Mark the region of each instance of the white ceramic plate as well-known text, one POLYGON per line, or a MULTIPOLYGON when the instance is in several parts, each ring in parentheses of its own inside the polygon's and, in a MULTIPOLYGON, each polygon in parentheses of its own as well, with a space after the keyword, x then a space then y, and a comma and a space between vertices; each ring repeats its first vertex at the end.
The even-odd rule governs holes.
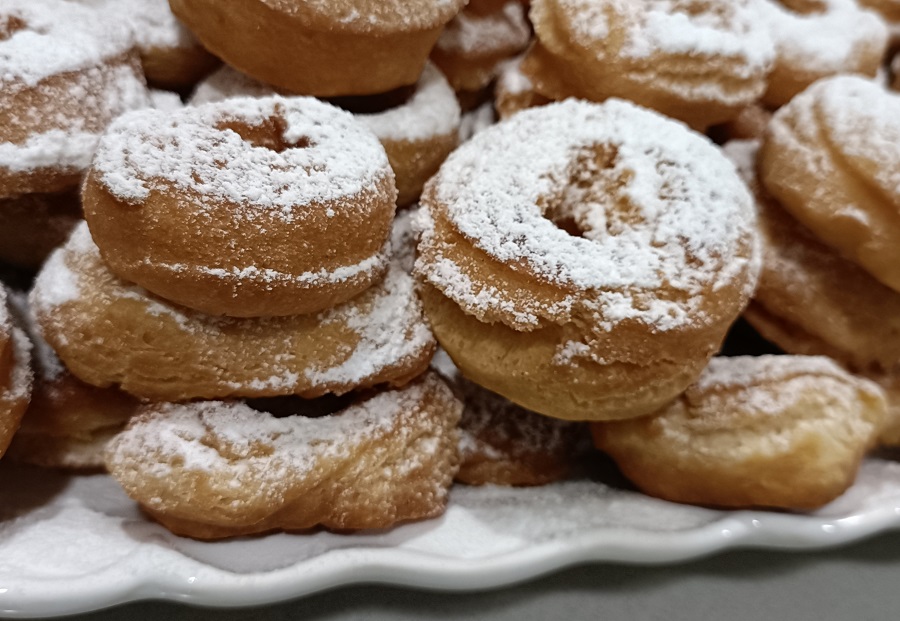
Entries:
POLYGON ((534 489, 456 488, 444 518, 376 533, 341 535, 324 532, 302 535, 282 534, 207 544, 178 538, 146 519, 106 475, 70 476, 7 464, 0 465, 0 617, 36 617, 83 612, 136 600, 154 598, 214 606, 256 605, 289 599, 339 585, 373 582, 451 590, 482 589, 503 586, 586 560, 650 564, 676 562, 739 546, 807 549, 829 547, 900 526, 900 463, 872 458, 865 463, 857 483, 843 497, 816 513, 804 515, 758 511, 726 512, 672 504, 586 480, 534 489))

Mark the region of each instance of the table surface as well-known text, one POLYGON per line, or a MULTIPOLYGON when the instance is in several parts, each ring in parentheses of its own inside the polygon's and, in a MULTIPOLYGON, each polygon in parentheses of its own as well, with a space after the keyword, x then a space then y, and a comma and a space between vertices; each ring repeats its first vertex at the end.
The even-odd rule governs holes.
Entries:
POLYGON ((213 610, 159 602, 133 604, 67 619, 86 621, 188 619, 204 621, 268 620, 423 619, 464 619, 525 621, 541 619, 579 620, 638 619, 673 621, 707 619, 748 620, 752 619, 831 620, 885 620, 900 616, 900 532, 890 532, 847 547, 811 553, 758 551, 733 551, 685 564, 657 567, 598 564, 567 569, 515 587, 476 593, 436 593, 381 586, 343 588, 276 605, 249 609, 213 610))

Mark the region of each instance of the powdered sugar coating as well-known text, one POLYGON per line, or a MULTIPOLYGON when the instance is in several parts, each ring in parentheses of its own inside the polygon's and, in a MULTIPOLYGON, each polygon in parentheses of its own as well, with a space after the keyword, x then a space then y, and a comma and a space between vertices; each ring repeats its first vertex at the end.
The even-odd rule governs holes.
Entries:
MULTIPOLYGON (((356 113, 355 117, 373 131, 380 140, 407 141, 426 140, 438 135, 446 135, 456 131, 460 123, 460 108, 453 91, 440 71, 432 63, 427 63, 411 98, 401 105, 376 113, 356 113)), ((196 105, 239 97, 267 97, 276 93, 275 89, 257 81, 225 65, 212 74, 198 86, 190 100, 190 104, 196 105)))
POLYGON ((67 92, 68 102, 77 102, 84 115, 65 106, 57 110, 39 109, 11 110, 13 124, 47 129, 29 134, 25 141, 16 143, 0 140, 0 167, 16 173, 45 168, 56 168, 81 172, 88 168, 105 126, 95 114, 111 119, 124 111, 142 108, 150 104, 146 87, 130 64, 119 64, 112 67, 89 67, 70 77, 67 92))
POLYGON ((525 10, 520 0, 508 0, 499 11, 485 15, 473 15, 464 10, 455 17, 442 32, 436 44, 437 49, 465 56, 488 53, 492 50, 499 49, 522 50, 527 44, 531 36, 531 30, 525 15, 525 10))
POLYGON ((4 0, 0 13, 0 32, 11 29, 10 37, 0 37, 0 86, 7 93, 34 86, 51 76, 66 72, 79 71, 97 66, 128 51, 131 46, 131 33, 127 27, 113 19, 100 19, 94 11, 74 3, 61 0, 4 0))
MULTIPOLYGON (((756 0, 712 0, 701 2, 690 0, 648 0, 637 2, 628 0, 534 0, 531 19, 537 24, 552 22, 572 36, 572 47, 590 51, 598 62, 609 62, 622 58, 633 63, 631 79, 638 81, 659 81, 659 85, 692 98, 712 98, 726 102, 747 100, 746 88, 734 88, 734 79, 752 79, 768 71, 774 59, 773 44, 766 29, 761 24, 756 0), (684 60, 684 76, 679 77, 677 71, 653 71, 658 58, 681 58, 694 62, 703 58, 736 60, 730 67, 731 79, 695 79, 690 64, 684 60), (649 68, 641 64, 651 62, 649 68)), ((538 25, 538 38, 541 39, 541 29, 538 25)))
POLYGON ((705 320, 698 311, 707 292, 745 281, 748 272, 754 274, 745 288, 755 287, 754 257, 741 256, 740 243, 755 242, 755 213, 751 197, 732 165, 710 141, 659 115, 618 99, 599 105, 572 100, 523 112, 503 123, 484 130, 452 154, 426 190, 419 224, 423 230, 421 245, 433 245, 433 212, 440 211, 462 235, 492 258, 527 272, 567 293, 551 307, 538 300, 512 308, 499 291, 475 287, 464 268, 442 255, 427 263, 419 261, 416 268, 425 279, 463 307, 513 312, 521 325, 537 325, 541 316, 573 313, 582 304, 608 328, 630 318, 661 332, 705 320), (576 220, 583 236, 574 237, 548 219, 550 208, 576 220), (673 295, 661 296, 662 287, 672 288, 673 295), (596 163, 611 153, 610 161, 596 163))
MULTIPOLYGON (((712 358, 709 365, 694 386, 696 390, 707 391, 719 389, 748 388, 755 385, 795 375, 826 376, 832 375, 847 376, 846 371, 830 358, 822 356, 765 355, 765 356, 744 356, 728 357, 720 356, 712 358)), ((871 383, 864 380, 860 382, 871 383)))
MULTIPOLYGON (((848 165, 865 177, 887 196, 900 197, 900 96, 892 93, 873 81, 856 76, 838 76, 816 83, 799 97, 816 102, 815 108, 837 151, 843 154, 848 165)), ((777 132, 781 126, 774 124, 772 129, 777 132)))
MULTIPOLYGON (((49 257, 40 273, 30 294, 30 304, 42 323, 52 320, 62 306, 85 301, 103 306, 122 300, 133 300, 144 306, 148 321, 158 318, 158 330, 175 328, 190 344, 202 341, 216 342, 241 329, 270 346, 262 363, 254 367, 248 384, 229 383, 226 372, 217 382, 217 390, 226 393, 249 389, 251 394, 291 394, 300 387, 333 386, 346 390, 366 382, 377 372, 420 358, 434 348, 434 338, 422 316, 422 308, 414 293, 412 279, 396 262, 392 262, 384 280, 362 295, 372 296, 365 313, 352 301, 318 313, 316 322, 327 331, 328 325, 345 326, 356 334, 357 342, 335 360, 322 361, 305 369, 299 369, 291 351, 285 349, 290 341, 287 335, 264 339, 259 333, 290 322, 292 318, 235 319, 205 315, 152 296, 143 289, 119 279, 106 270, 86 224, 82 223, 75 228, 68 242, 49 257), (102 270, 102 283, 88 282, 76 264, 88 265, 87 271, 102 270)), ((68 344, 68 326, 56 327, 54 334, 61 344, 68 344)), ((102 348, 103 342, 92 344, 102 348)))
POLYGON ((817 0, 824 9, 806 14, 792 11, 778 0, 760 0, 761 23, 768 28, 779 56, 786 65, 800 67, 810 66, 819 75, 839 73, 846 70, 847 60, 857 53, 861 45, 868 45, 875 41, 886 42, 888 34, 887 27, 875 13, 863 9, 853 0, 817 0))
POLYGON ((239 98, 216 104, 186 108, 176 113, 147 109, 125 114, 112 124, 98 147, 92 166, 99 179, 113 195, 126 202, 138 202, 147 198, 152 190, 165 191, 173 187, 213 202, 227 200, 247 208, 236 213, 234 217, 252 220, 254 208, 282 214, 287 223, 302 215, 302 207, 341 201, 377 184, 390 170, 384 150, 374 136, 354 121, 352 115, 311 98, 286 98, 275 96, 264 99, 239 98), (259 127, 276 116, 284 122, 278 137, 289 146, 281 152, 249 143, 232 129, 219 129, 224 123, 237 122, 259 127))
POLYGON ((99 13, 120 21, 128 26, 132 33, 135 41, 142 52, 154 49, 184 49, 199 45, 192 33, 175 17, 169 6, 168 0, 75 0, 76 2, 90 6, 99 13))

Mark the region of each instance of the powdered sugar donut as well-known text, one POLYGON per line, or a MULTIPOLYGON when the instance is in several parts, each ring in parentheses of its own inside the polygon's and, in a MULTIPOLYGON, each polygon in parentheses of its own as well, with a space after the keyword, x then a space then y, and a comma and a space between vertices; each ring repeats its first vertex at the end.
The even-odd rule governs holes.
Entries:
POLYGON ((359 397, 332 416, 305 418, 303 404, 297 403, 299 414, 278 418, 240 402, 200 402, 188 404, 157 404, 144 406, 125 432, 113 439, 107 455, 108 470, 155 519, 177 534, 206 539, 251 534, 277 529, 296 530, 320 525, 336 529, 387 528, 401 521, 423 519, 440 515, 446 506, 450 484, 457 467, 456 428, 461 406, 447 386, 435 374, 427 374, 405 387, 359 397))
POLYGON ((314 99, 273 97, 262 99, 238 99, 170 112, 147 109, 125 114, 112 124, 99 146, 83 189, 83 207, 92 235, 113 272, 169 300, 206 313, 241 317, 280 316, 315 312, 349 299, 382 278, 386 268, 386 244, 395 207, 394 177, 383 149, 376 137, 349 114, 314 99))
POLYGON ((770 74, 764 100, 769 106, 781 106, 820 78, 845 73, 858 73, 874 77, 885 54, 888 34, 884 24, 873 12, 862 10, 854 0, 761 0, 762 23, 767 25, 776 47, 776 61, 770 74))
POLYGON ((554 100, 572 96, 601 102, 609 97, 622 97, 659 111, 701 129, 733 118, 742 108, 758 99, 766 88, 766 77, 775 56, 772 43, 752 0, 601 0, 534 0, 530 13, 537 39, 524 61, 523 70, 533 80, 537 92, 554 100))
POLYGON ((778 111, 770 125, 759 156, 760 181, 781 205, 824 242, 892 289, 900 291, 900 223, 897 217, 897 206, 900 200, 900 98, 871 81, 856 76, 839 76, 819 81, 778 111))
POLYGON ((10 311, 5 287, 0 283, 0 458, 4 454, 18 428, 31 396, 33 377, 30 365, 30 343, 22 330, 14 325, 10 311))
POLYGON ((761 335, 790 354, 827 355, 857 369, 890 369, 900 363, 900 294, 879 282, 858 266, 842 257, 820 241, 786 212, 758 183, 755 170, 758 141, 737 141, 725 145, 725 151, 738 165, 739 170, 755 194, 763 243, 763 258, 759 284, 745 316, 761 335))
POLYGON ((94 12, 88 8, 60 0, 6 0, 0 8, 0 198, 36 192, 59 192, 75 188, 88 165, 100 135, 111 120, 124 111, 148 105, 147 93, 137 57, 131 49, 131 38, 127 29, 111 20, 98 20, 94 12))
POLYGON ((77 192, 70 191, 52 194, 31 194, 0 200, 0 260, 27 269, 37 269, 51 252, 65 241, 76 224, 82 220, 82 210, 77 192))
POLYGON ((327 97, 381 93, 415 83, 442 28, 464 5, 467 0, 339 0, 308 0, 301 3, 283 0, 234 0, 226 5, 216 0, 170 0, 172 10, 198 37, 208 49, 232 66, 257 79, 291 93, 327 97))
MULTIPOLYGON (((457 145, 457 132, 460 125, 460 107, 451 88, 439 70, 428 62, 411 95, 395 103, 396 93, 359 99, 353 102, 342 100, 339 104, 353 103, 366 111, 353 110, 354 116, 376 134, 384 147, 395 175, 398 193, 397 204, 402 207, 410 204, 418 198, 425 183, 437 170, 442 162, 457 145)), ((222 67, 198 86, 190 101, 194 105, 225 100, 236 97, 266 97, 275 94, 274 89, 238 72, 230 67, 222 67)))
POLYGON ((678 394, 697 377, 750 297, 759 270, 753 201, 731 163, 705 138, 657 114, 617 99, 600 105, 571 100, 521 112, 505 122, 486 129, 455 151, 425 188, 419 222, 422 232, 416 266, 426 311, 438 339, 465 376, 531 410, 561 418, 586 420, 629 417, 649 413, 678 394))
POLYGON ((501 62, 522 52, 531 40, 531 28, 525 16, 525 9, 518 0, 471 0, 467 6, 446 26, 431 53, 431 59, 442 71, 455 91, 477 92, 489 85, 496 76, 501 62))
POLYGON ((594 424, 594 436, 598 447, 610 454, 628 478, 647 494, 678 502, 729 507, 777 507, 791 509, 813 509, 828 503, 846 490, 853 483, 864 453, 873 446, 881 430, 886 410, 885 394, 874 383, 850 375, 826 357, 762 356, 756 357, 714 358, 698 382, 675 402, 651 416, 633 420, 594 424))
POLYGON ((31 294, 31 304, 42 333, 70 371, 81 380, 98 387, 117 386, 133 394, 151 399, 177 401, 199 398, 263 397, 294 394, 309 398, 387 383, 400 386, 426 369, 436 344, 424 321, 411 279, 402 269, 392 265, 384 280, 346 303, 319 313, 286 317, 240 319, 205 315, 164 301, 114 276, 103 262, 85 224, 76 228, 67 244, 53 254, 39 274, 31 294))
POLYGON ((104 19, 114 18, 127 24, 132 31, 141 59, 142 66, 148 83, 157 88, 179 90, 190 88, 219 64, 219 60, 205 50, 192 34, 172 13, 167 0, 75 0, 93 7, 104 15, 104 19))

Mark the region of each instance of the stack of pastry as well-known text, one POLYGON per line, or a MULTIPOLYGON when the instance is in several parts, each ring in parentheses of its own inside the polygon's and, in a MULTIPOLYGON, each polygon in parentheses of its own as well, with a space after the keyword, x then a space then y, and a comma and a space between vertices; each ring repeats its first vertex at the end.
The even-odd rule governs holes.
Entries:
POLYGON ((830 76, 851 72, 874 76, 885 57, 889 30, 881 18, 850 0, 532 0, 487 0, 312 0, 170 1, 14 0, 0 15, 0 250, 30 251, 29 258, 1 257, 34 267, 74 224, 74 231, 41 267, 29 298, 0 304, 0 443, 6 448, 31 392, 26 331, 33 337, 36 378, 32 401, 7 456, 55 467, 106 467, 148 514, 179 535, 215 538, 320 525, 341 530, 385 527, 442 513, 453 478, 464 484, 537 485, 586 474, 596 445, 644 492, 683 503, 811 509, 828 502, 851 485, 864 454, 879 443, 900 443, 900 422, 885 423, 893 393, 900 393, 900 281, 894 261, 897 149, 892 96, 867 78, 830 76), (741 315, 792 356, 715 356, 741 315), (52 240, 4 224, 18 212, 47 213, 61 197, 75 205, 52 240), (153 107, 144 80, 184 94, 200 79, 185 105, 171 93, 153 107), (50 35, 72 44, 58 53, 34 53, 50 35), (763 138, 719 147, 701 131, 724 139, 763 138), (72 17, 66 28, 52 14, 72 17))

